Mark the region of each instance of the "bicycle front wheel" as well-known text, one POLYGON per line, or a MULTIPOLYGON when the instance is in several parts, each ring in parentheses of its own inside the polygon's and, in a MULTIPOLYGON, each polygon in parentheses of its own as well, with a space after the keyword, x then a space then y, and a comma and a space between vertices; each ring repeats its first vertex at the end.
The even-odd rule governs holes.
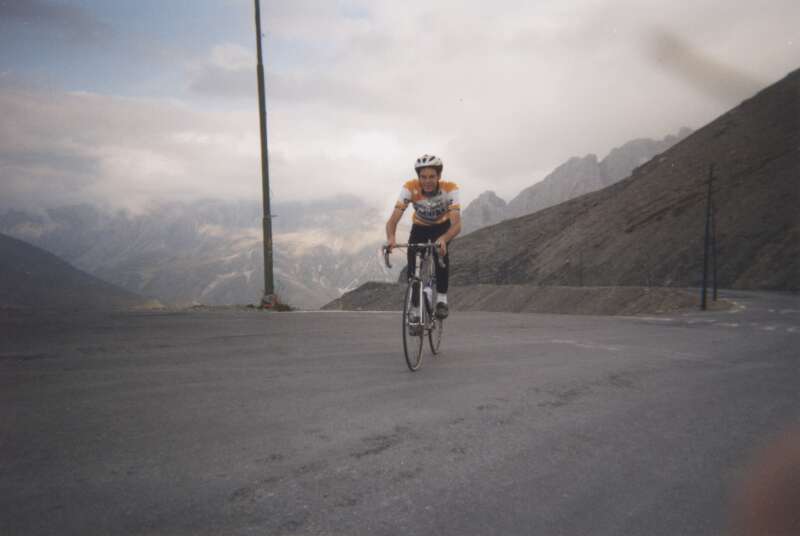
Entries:
MULTIPOLYGON (((419 318, 419 324, 415 326, 410 325, 408 320, 409 314, 414 308, 412 299, 415 290, 415 282, 409 282, 405 295, 402 322, 403 345, 407 366, 411 371, 415 371, 420 368, 422 360, 422 351, 424 339, 423 319, 419 318)), ((420 286, 417 282, 416 287, 420 286)))
POLYGON ((443 334, 443 328, 444 324, 443 320, 435 316, 432 320, 432 329, 428 333, 428 337, 431 351, 435 355, 439 353, 443 334))

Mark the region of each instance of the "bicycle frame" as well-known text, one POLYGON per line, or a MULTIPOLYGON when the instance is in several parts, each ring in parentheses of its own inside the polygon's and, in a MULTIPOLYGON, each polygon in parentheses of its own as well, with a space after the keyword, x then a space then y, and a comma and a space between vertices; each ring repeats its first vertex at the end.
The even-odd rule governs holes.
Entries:
MULTIPOLYGON (((442 320, 435 316, 434 307, 437 300, 434 293, 436 288, 436 275, 434 261, 438 262, 440 266, 445 267, 443 259, 437 255, 437 245, 429 241, 425 243, 400 244, 396 247, 411 247, 416 248, 413 265, 410 269, 403 305, 403 346, 407 365, 412 372, 420 368, 424 339, 427 337, 432 352, 435 356, 440 352, 443 324, 442 320), (418 320, 412 323, 410 319, 415 316, 418 320), (419 339, 414 344, 410 341, 419 339), (426 288, 431 290, 426 294, 426 288), (416 311, 416 315, 409 314, 416 311)), ((383 246, 384 260, 387 267, 391 268, 388 247, 383 246)))
POLYGON ((418 317, 420 320, 421 328, 426 332, 430 331, 433 327, 433 308, 435 301, 436 281, 435 270, 430 258, 430 254, 436 256, 435 249, 431 247, 429 251, 422 250, 418 250, 415 255, 415 263, 414 274, 410 277, 417 285, 418 309, 418 317), (432 289, 430 296, 426 295, 425 289, 432 289))
MULTIPOLYGON (((422 329, 427 332, 433 328, 433 309, 435 302, 433 293, 436 289, 436 277, 433 262, 424 262, 433 256, 441 267, 445 266, 444 261, 438 254, 436 250, 437 246, 434 242, 429 241, 425 243, 396 244, 397 248, 416 248, 414 273, 409 275, 409 279, 417 284, 418 316, 422 329), (430 299, 425 298, 424 288, 433 288, 430 299), (428 311, 424 310, 424 304, 428 299, 428 311)), ((389 259, 389 250, 385 246, 383 250, 385 263, 388 268, 392 268, 389 259)))

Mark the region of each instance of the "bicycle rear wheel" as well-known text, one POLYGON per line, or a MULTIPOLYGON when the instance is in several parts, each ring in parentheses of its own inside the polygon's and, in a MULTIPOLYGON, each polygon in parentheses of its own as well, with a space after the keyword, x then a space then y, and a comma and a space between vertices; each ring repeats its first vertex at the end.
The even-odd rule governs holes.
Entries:
MULTIPOLYGON (((422 351, 424 340, 424 330, 422 324, 413 329, 409 324, 408 319, 408 315, 414 306, 412 300, 415 287, 414 282, 409 282, 405 295, 402 322, 403 345, 407 366, 411 371, 415 371, 420 368, 422 360, 422 351), (417 330, 412 335, 412 329, 417 330)), ((424 319, 420 318, 420 324, 424 319)))

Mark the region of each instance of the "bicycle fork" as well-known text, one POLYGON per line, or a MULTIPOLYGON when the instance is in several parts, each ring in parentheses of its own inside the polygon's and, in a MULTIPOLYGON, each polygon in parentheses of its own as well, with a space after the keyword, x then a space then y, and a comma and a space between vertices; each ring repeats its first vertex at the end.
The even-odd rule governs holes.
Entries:
POLYGON ((422 266, 423 262, 422 255, 418 254, 415 257, 415 267, 413 279, 413 284, 417 287, 414 293, 418 299, 418 304, 417 304, 419 323, 418 325, 421 330, 430 329, 430 320, 433 314, 433 299, 432 290, 430 296, 426 294, 425 282, 422 277, 422 266))
MULTIPOLYGON (((421 335, 425 326, 424 318, 423 303, 424 298, 423 285, 421 277, 421 256, 418 252, 414 257, 415 261, 414 270, 412 277, 412 286, 415 286, 413 295, 417 297, 417 304, 416 304, 418 323, 416 326, 420 331, 421 335)), ((414 306, 412 295, 412 306, 414 306)))

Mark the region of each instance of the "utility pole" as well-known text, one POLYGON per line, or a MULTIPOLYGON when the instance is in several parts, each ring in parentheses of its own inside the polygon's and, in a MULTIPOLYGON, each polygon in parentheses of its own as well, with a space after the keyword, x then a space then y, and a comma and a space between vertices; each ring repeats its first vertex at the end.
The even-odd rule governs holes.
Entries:
POLYGON ((712 198, 711 203, 711 245, 713 284, 713 301, 716 302, 718 298, 718 280, 717 257, 718 248, 717 247, 716 218, 716 208, 712 198))
POLYGON ((709 168, 708 184, 707 201, 705 223, 704 248, 703 257, 703 273, 702 284, 701 307, 702 311, 707 309, 707 289, 709 257, 710 234, 711 216, 712 188, 714 165, 712 162, 709 168))
POLYGON ((264 71, 262 57, 262 40, 260 10, 260 0, 254 0, 257 53, 257 75, 259 106, 262 184, 263 214, 264 281, 264 294, 261 300, 261 307, 270 308, 276 304, 276 297, 274 293, 273 258, 270 198, 269 183, 269 173, 265 95, 264 71))

